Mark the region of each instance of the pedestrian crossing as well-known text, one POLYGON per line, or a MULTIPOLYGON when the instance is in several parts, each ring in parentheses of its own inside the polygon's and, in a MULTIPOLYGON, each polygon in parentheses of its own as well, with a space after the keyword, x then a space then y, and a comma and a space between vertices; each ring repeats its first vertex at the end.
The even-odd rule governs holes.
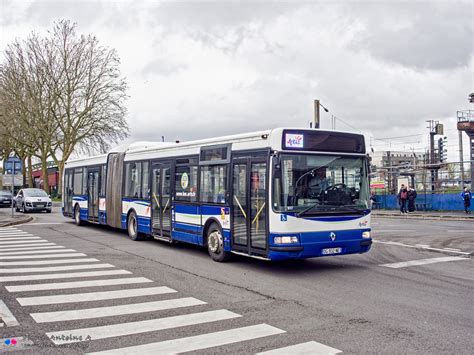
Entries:
MULTIPOLYGON (((138 276, 127 270, 122 270, 78 251, 61 246, 15 228, 0 228, 0 281, 7 292, 13 295, 20 306, 25 308, 32 319, 45 329, 45 336, 56 346, 85 342, 87 351, 92 354, 171 354, 202 350, 212 351, 215 347, 230 347, 250 341, 285 334, 286 331, 265 323, 251 324, 233 323, 240 319, 245 323, 243 316, 226 309, 214 309, 213 305, 194 297, 183 295, 178 291, 147 278, 138 276), (168 330, 176 330, 172 339, 158 341, 159 337, 143 337, 138 335, 157 333, 168 330), (191 336, 181 336, 185 329, 192 329, 191 336), (135 341, 124 343, 119 341, 122 336, 135 341), (119 340, 112 342, 104 342, 105 338, 119 340)), ((277 353, 285 353, 287 348, 293 349, 292 354, 303 354, 308 353, 335 354, 341 351, 313 341, 275 349, 263 349, 277 353)))

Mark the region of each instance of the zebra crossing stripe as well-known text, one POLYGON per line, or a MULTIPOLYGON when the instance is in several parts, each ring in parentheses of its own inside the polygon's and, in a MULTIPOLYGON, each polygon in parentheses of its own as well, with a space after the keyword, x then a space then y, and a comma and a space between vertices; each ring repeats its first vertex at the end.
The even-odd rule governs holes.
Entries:
POLYGON ((107 276, 114 275, 133 274, 129 271, 125 270, 109 270, 105 271, 80 272, 72 273, 48 274, 33 275, 11 276, 6 276, 0 277, 0 282, 11 282, 22 281, 39 280, 56 279, 79 278, 84 277, 107 276))
POLYGON ((108 264, 86 264, 84 265, 58 266, 52 267, 44 267, 22 268, 0 268, 0 274, 17 273, 39 272, 62 271, 88 269, 112 268, 115 266, 114 265, 108 264))
POLYGON ((72 257, 83 256, 87 256, 86 254, 80 253, 70 253, 68 254, 55 254, 39 255, 35 255, 17 256, 19 255, 11 256, 0 256, 0 260, 25 259, 39 259, 44 258, 42 259, 51 258, 55 258, 72 257))
POLYGON ((11 247, 4 249, 0 249, 0 252, 10 251, 14 251, 33 250, 52 249, 57 249, 66 248, 63 246, 57 246, 53 243, 47 243, 45 244, 41 244, 41 246, 36 247, 31 247, 11 248, 11 247))
POLYGON ((205 312, 195 313, 156 319, 118 324, 88 328, 51 332, 45 334, 57 345, 68 343, 78 342, 80 338, 84 339, 89 336, 91 340, 103 339, 108 338, 163 330, 225 320, 241 317, 242 316, 227 310, 215 310, 205 312), (63 337, 64 334, 68 337, 63 337))
POLYGON ((280 348, 255 354, 258 355, 288 355, 286 354, 299 355, 312 354, 319 355, 329 355, 342 353, 342 351, 314 341, 309 341, 311 342, 307 342, 290 346, 280 348))
POLYGON ((183 298, 150 302, 142 303, 129 304, 114 306, 74 310, 50 312, 32 313, 30 315, 37 323, 41 323, 87 319, 107 317, 121 315, 151 312, 170 309, 193 306, 206 304, 207 303, 194 298, 190 297, 188 298, 183 298))
POLYGON ((386 264, 379 265, 382 266, 392 268, 402 268, 412 266, 417 266, 430 264, 444 262, 455 261, 470 260, 470 258, 460 257, 440 257, 436 258, 432 258, 426 259, 416 260, 386 264))
POLYGON ((26 241, 33 240, 37 240, 42 238, 35 236, 9 236, 7 237, 2 237, 1 236, 0 241, 19 241, 28 240, 26 241))
POLYGON ((147 344, 91 353, 88 355, 97 354, 129 354, 133 353, 146 354, 171 354, 194 351, 245 341, 285 333, 285 331, 266 324, 255 325, 194 336, 175 339, 147 344))
POLYGON ((0 233, 0 239, 4 238, 2 237, 15 236, 32 236, 33 234, 25 232, 8 232, 6 233, 0 233))
POLYGON ((113 291, 95 292, 91 292, 74 294, 43 296, 18 298, 17 299, 20 305, 25 306, 37 305, 58 304, 80 302, 85 302, 105 300, 118 299, 132 297, 138 297, 173 293, 178 292, 168 287, 152 287, 148 288, 130 289, 113 291))
POLYGON ((45 260, 23 261, 16 261, 0 262, 0 266, 17 266, 36 265, 40 265, 63 264, 76 263, 95 262, 99 262, 100 260, 93 258, 76 258, 74 259, 69 259, 49 260, 45 260))
POLYGON ((46 243, 49 241, 45 240, 32 240, 28 241, 22 240, 17 240, 11 241, 11 240, 9 241, 0 241, 0 246, 5 245, 9 245, 10 248, 10 245, 8 244, 24 244, 31 245, 37 243, 46 243))
POLYGON ((63 249, 61 250, 40 250, 28 251, 24 251, 0 252, 0 258, 1 256, 12 255, 20 255, 37 254, 56 253, 75 252, 77 251, 73 249, 63 249))
POLYGON ((154 281, 143 277, 138 277, 134 278, 108 279, 101 280, 79 281, 70 282, 50 283, 34 284, 11 286, 4 286, 8 292, 26 292, 48 290, 52 290, 69 289, 91 287, 97 287, 119 285, 135 284, 146 283, 150 283, 154 281))
POLYGON ((1 299, 0 301, 0 318, 7 327, 20 325, 16 319, 7 306, 1 299))
POLYGON ((8 250, 13 248, 14 249, 20 249, 28 247, 34 248, 37 247, 41 247, 45 246, 56 245, 55 243, 45 242, 40 243, 42 244, 36 244, 26 243, 11 245, 0 245, 0 251, 8 250))

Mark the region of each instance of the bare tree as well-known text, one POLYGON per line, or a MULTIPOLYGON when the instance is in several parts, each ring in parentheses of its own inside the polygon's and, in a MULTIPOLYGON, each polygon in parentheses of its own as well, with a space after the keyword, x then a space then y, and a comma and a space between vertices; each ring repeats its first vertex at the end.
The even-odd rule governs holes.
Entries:
POLYGON ((50 156, 57 164, 59 171, 59 193, 61 193, 63 169, 67 160, 76 149, 83 152, 104 151, 111 145, 128 136, 128 126, 125 118, 126 112, 125 106, 127 85, 125 79, 120 76, 120 61, 116 51, 100 45, 96 37, 92 35, 76 35, 76 25, 64 20, 55 24, 53 31, 43 38, 33 32, 24 42, 16 41, 6 47, 5 54, 5 61, 0 67, 0 96, 5 106, 4 120, 7 124, 6 132, 1 133, 8 138, 9 148, 17 152, 24 152, 24 159, 30 161, 33 154, 41 160, 45 187, 49 192, 47 169, 47 160, 50 156))
POLYGON ((113 143, 120 141, 128 135, 128 126, 125 118, 126 112, 125 104, 127 84, 124 79, 120 77, 120 61, 116 51, 99 45, 97 38, 91 35, 76 36, 76 26, 68 21, 59 21, 51 34, 50 45, 55 54, 56 59, 49 67, 49 76, 54 79, 52 90, 55 94, 51 110, 53 117, 59 128, 50 151, 52 157, 58 165, 61 177, 63 172, 65 162, 71 155, 76 148, 86 152, 97 151, 103 152, 113 143))

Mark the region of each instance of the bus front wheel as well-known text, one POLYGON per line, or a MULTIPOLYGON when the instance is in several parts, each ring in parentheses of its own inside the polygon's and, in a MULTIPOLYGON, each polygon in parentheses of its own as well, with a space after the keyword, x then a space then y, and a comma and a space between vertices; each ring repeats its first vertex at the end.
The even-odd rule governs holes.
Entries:
POLYGON ((221 262, 227 261, 230 257, 230 253, 224 250, 224 242, 222 232, 218 225, 214 223, 209 226, 207 233, 207 242, 208 252, 211 257, 214 261, 221 262))
POLYGON ((129 215, 127 221, 127 229, 129 237, 134 241, 138 241, 143 240, 143 237, 139 234, 138 230, 138 226, 136 213, 133 210, 129 215))

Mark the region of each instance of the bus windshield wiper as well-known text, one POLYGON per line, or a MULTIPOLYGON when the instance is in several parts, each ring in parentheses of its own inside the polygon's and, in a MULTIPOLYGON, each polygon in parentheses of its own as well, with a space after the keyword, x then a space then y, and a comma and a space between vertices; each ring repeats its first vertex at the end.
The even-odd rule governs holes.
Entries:
POLYGON ((345 205, 330 205, 328 206, 334 207, 341 211, 346 210, 359 213, 364 214, 364 209, 358 208, 353 206, 345 205))
POLYGON ((309 211, 315 207, 320 205, 320 203, 318 202, 316 203, 315 203, 306 208, 301 211, 297 213, 296 214, 297 217, 299 217, 309 211))

